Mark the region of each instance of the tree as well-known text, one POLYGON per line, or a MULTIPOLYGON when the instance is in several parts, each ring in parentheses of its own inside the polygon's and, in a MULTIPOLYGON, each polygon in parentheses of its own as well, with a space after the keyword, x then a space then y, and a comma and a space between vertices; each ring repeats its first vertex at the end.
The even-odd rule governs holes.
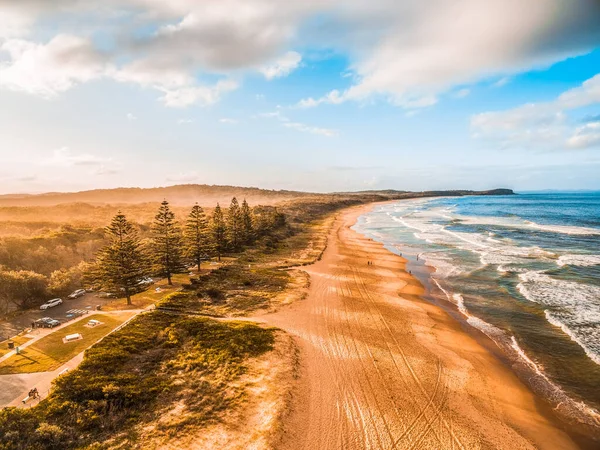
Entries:
POLYGON ((96 259, 95 272, 95 281, 102 288, 112 291, 123 292, 127 299, 127 304, 131 306, 131 294, 140 282, 149 275, 149 267, 136 230, 120 211, 112 220, 106 231, 110 243, 98 252, 96 259))
POLYGON ((0 266, 0 309, 3 314, 11 310, 10 303, 18 308, 24 309, 41 304, 47 295, 47 285, 48 281, 45 276, 35 272, 23 270, 19 271, 3 271, 0 266))
POLYGON ((247 244, 252 242, 254 236, 253 221, 253 217, 252 212, 245 198, 242 203, 241 210, 241 220, 242 238, 243 242, 247 244))
POLYGON ((53 271, 50 276, 48 288, 52 295, 60 296, 69 294, 76 289, 82 288, 84 281, 84 275, 90 271, 90 266, 87 262, 82 262, 77 265, 66 269, 65 268, 53 271))
POLYGON ((185 252, 187 257, 194 261, 198 268, 198 272, 200 272, 200 266, 203 259, 206 259, 210 251, 210 242, 208 231, 208 226, 205 214, 202 208, 197 203, 193 206, 186 222, 184 233, 185 252))
POLYGON ((184 268, 181 252, 182 246, 181 231, 173 213, 170 209, 168 201, 164 200, 161 204, 157 213, 152 227, 153 235, 153 241, 152 245, 153 255, 157 272, 166 277, 169 285, 172 285, 172 274, 182 271, 184 268))
POLYGON ((285 214, 279 212, 274 206, 256 206, 253 211, 254 221, 254 231, 256 236, 263 236, 268 234, 273 230, 284 226, 286 222, 285 214))
POLYGON ((217 255, 219 261, 221 261, 221 256, 225 248, 227 243, 226 234, 226 227, 224 218, 222 210, 218 202, 216 206, 212 216, 211 227, 211 232, 217 255))
POLYGON ((227 236, 233 250, 235 251, 239 249, 242 239, 242 219, 240 207, 237 199, 233 197, 228 211, 227 220, 227 236))

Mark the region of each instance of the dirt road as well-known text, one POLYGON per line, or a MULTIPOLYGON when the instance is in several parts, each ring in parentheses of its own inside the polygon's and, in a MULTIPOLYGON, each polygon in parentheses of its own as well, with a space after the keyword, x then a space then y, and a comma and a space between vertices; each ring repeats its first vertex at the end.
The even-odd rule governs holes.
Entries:
POLYGON ((290 414, 283 424, 283 437, 276 449, 465 449, 488 448, 523 449, 531 448, 558 449, 576 448, 571 439, 537 411, 532 394, 515 376, 441 309, 420 299, 422 285, 404 270, 405 260, 387 251, 379 244, 360 235, 349 228, 366 208, 355 208, 339 215, 329 237, 329 245, 321 261, 306 268, 312 280, 308 298, 261 319, 294 335, 302 351, 302 373, 290 414))

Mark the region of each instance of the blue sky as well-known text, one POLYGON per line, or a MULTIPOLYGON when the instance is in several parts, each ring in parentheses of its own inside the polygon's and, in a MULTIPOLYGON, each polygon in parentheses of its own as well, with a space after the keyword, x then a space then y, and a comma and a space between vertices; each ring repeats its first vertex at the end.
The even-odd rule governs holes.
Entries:
POLYGON ((109 0, 101 7, 82 0, 0 2, 0 193, 62 191, 125 186, 157 186, 184 183, 248 185, 278 189, 329 191, 391 188, 408 190, 509 187, 518 190, 553 189, 600 189, 600 10, 594 1, 535 0, 525 5, 516 0, 452 1, 330 0, 280 3, 274 0, 235 0, 207 1, 109 0))

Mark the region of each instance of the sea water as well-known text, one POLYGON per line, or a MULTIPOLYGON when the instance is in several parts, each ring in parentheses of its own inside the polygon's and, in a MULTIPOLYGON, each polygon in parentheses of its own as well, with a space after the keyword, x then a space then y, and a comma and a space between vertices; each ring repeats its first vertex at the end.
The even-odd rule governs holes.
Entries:
POLYGON ((509 362, 536 391, 549 399, 562 415, 596 426, 600 423, 600 268, 600 193, 528 194, 509 196, 479 196, 406 200, 378 206, 371 212, 360 217, 355 227, 357 231, 383 243, 391 250, 400 253, 414 263, 418 260, 435 269, 431 277, 432 293, 455 305, 458 317, 489 336, 505 354, 509 362))

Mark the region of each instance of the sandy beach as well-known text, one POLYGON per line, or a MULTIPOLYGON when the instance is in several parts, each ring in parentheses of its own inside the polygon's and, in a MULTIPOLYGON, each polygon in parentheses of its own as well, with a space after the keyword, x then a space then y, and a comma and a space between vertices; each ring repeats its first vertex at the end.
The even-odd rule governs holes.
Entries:
POLYGON ((350 229, 359 215, 369 210, 372 204, 339 212, 328 239, 328 246, 320 261, 304 269, 310 274, 311 285, 307 298, 261 319, 294 335, 301 350, 301 375, 291 403, 291 411, 284 421, 282 437, 276 448, 287 449, 461 449, 494 448, 517 449, 569 449, 577 447, 568 435, 559 429, 537 409, 535 397, 516 376, 442 309, 422 299, 423 285, 406 271, 406 260, 384 249, 382 245, 367 238, 350 229))

